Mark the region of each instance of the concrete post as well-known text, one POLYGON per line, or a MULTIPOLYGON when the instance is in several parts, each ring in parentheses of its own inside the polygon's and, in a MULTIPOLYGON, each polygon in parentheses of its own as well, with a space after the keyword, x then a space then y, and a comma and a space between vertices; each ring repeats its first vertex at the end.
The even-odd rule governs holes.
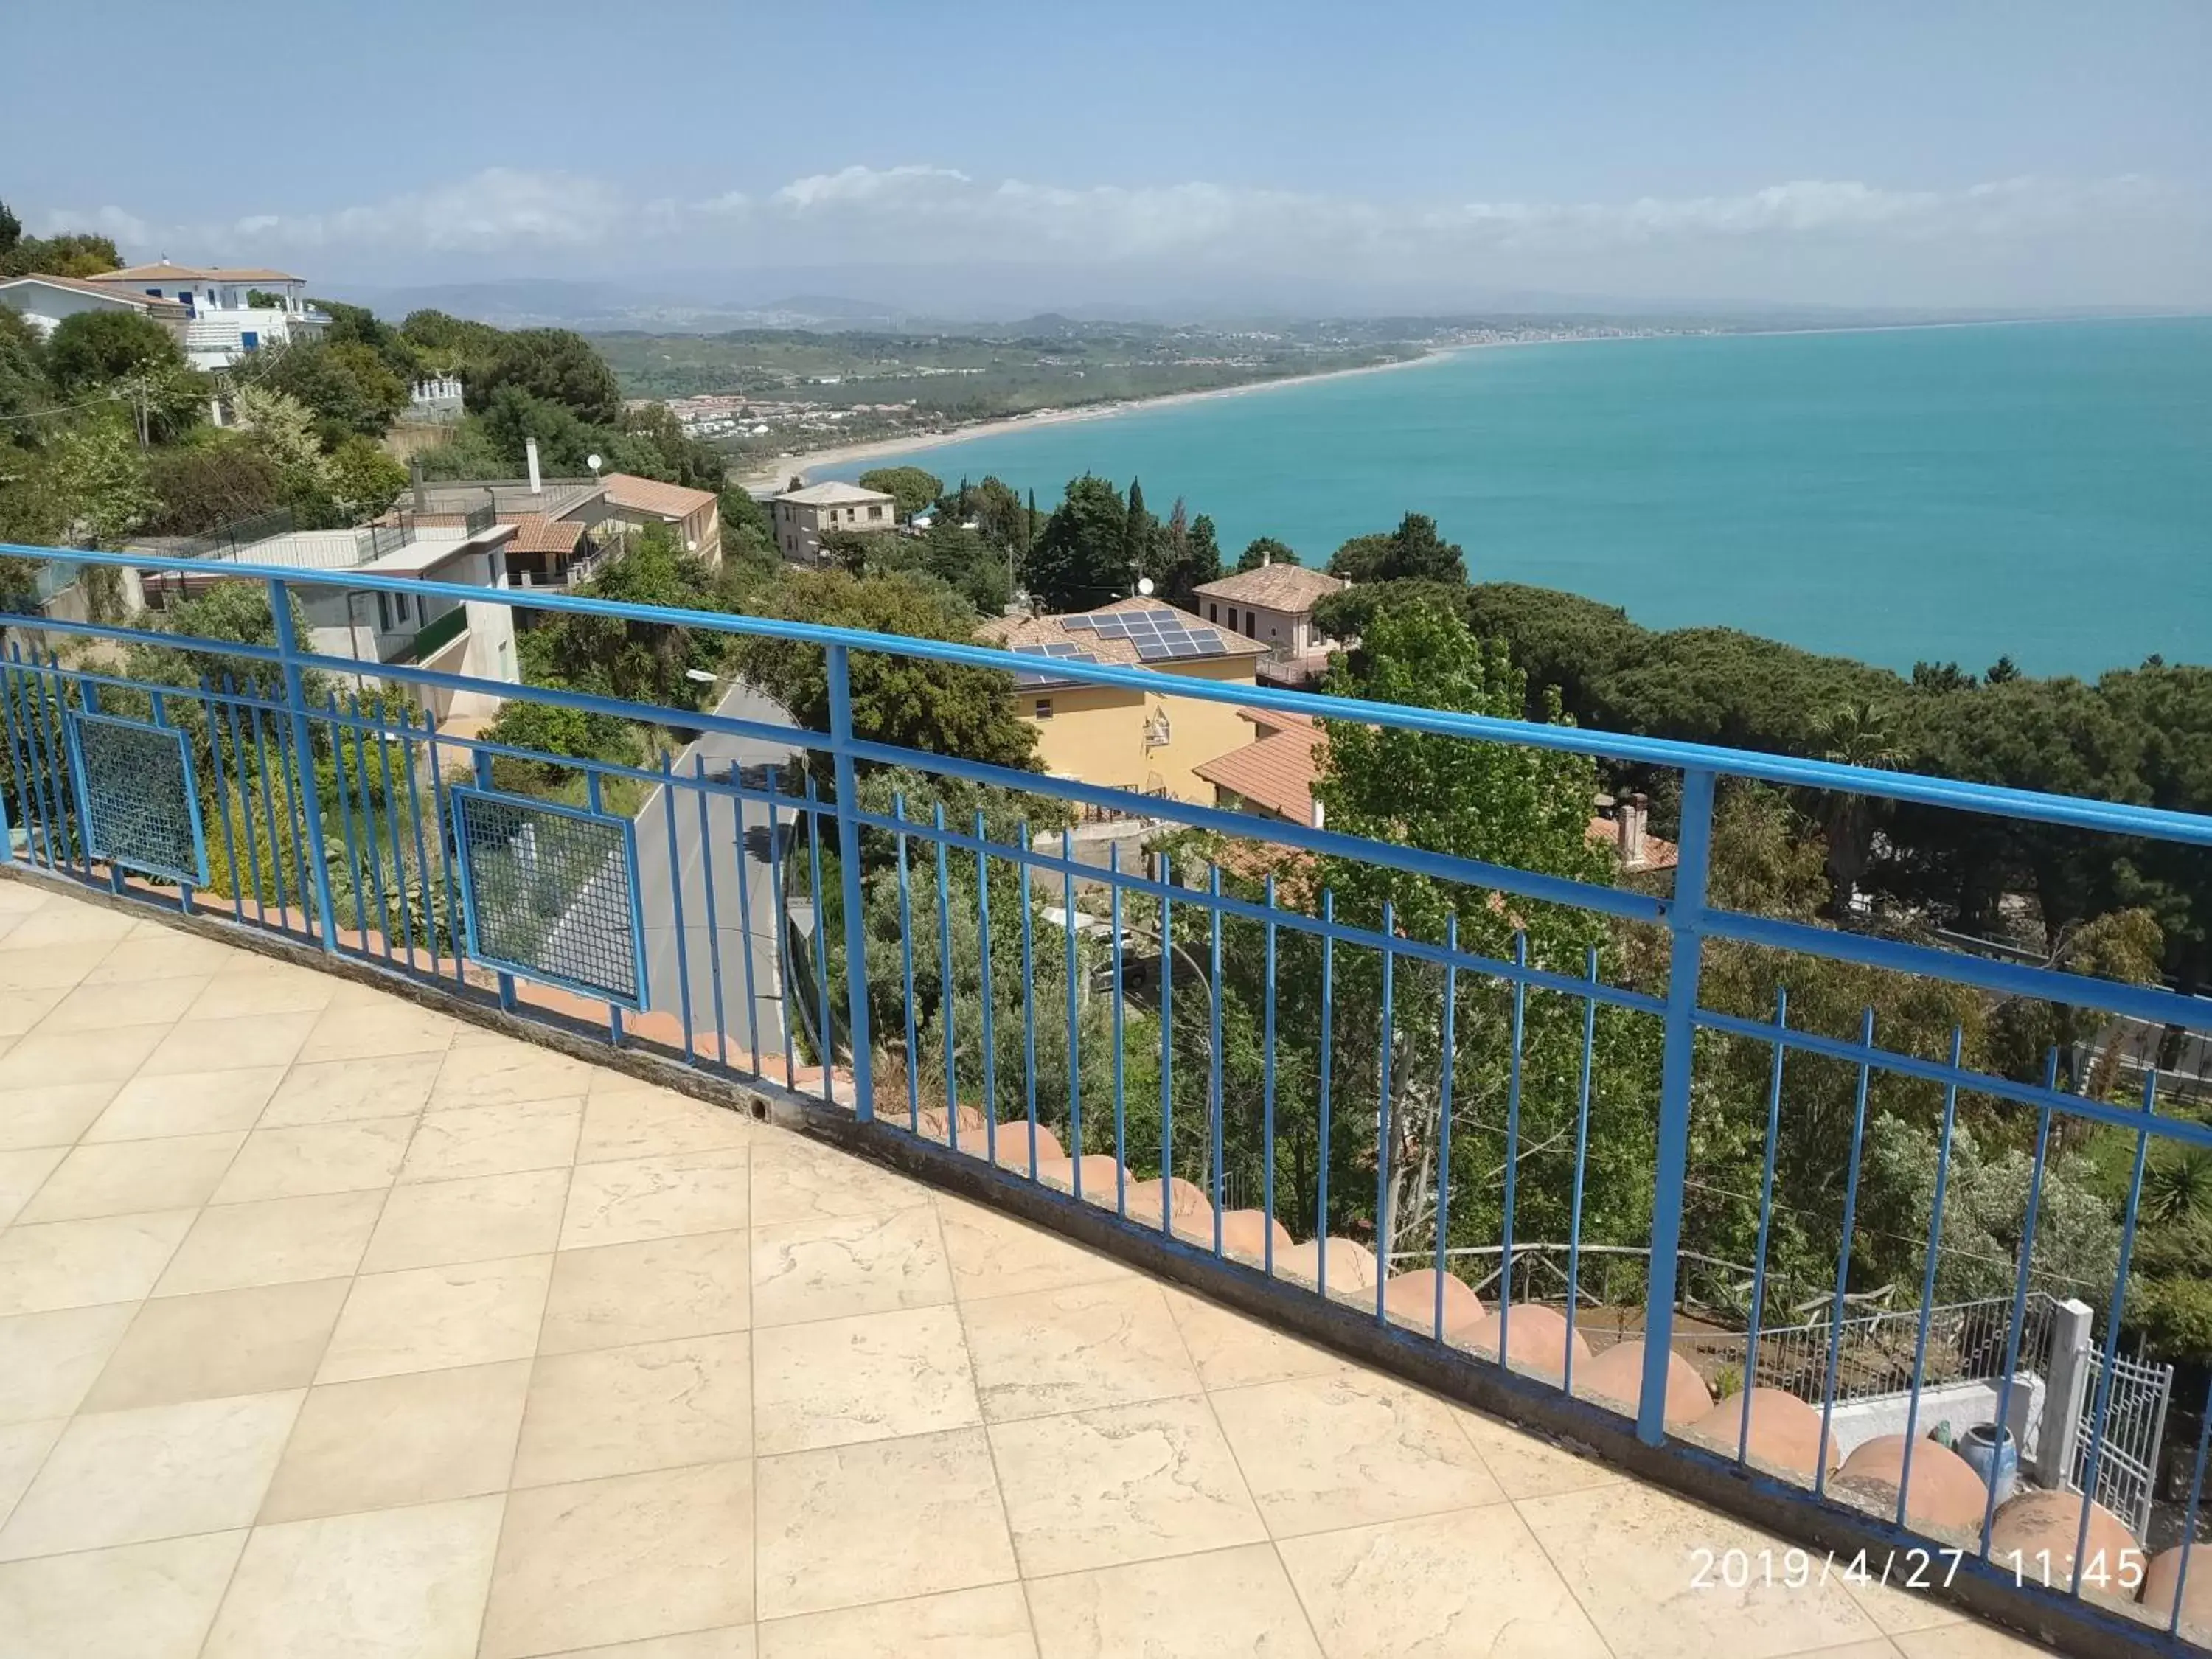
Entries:
POLYGON ((2051 1323, 2050 1347, 2046 1360, 2047 1385, 2039 1428, 2034 1472, 2039 1485, 2051 1491, 2064 1490, 2071 1476, 2090 1378, 2094 1314, 2089 1307, 2076 1298, 2056 1303, 2051 1323))

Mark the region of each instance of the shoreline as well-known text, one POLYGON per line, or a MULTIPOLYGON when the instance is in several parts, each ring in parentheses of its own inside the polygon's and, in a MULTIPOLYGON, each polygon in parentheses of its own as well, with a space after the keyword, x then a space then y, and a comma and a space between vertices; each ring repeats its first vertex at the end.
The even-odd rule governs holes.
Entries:
POLYGON ((1413 368, 1473 352, 1657 339, 1790 337, 2010 326, 2103 319, 2029 317, 1740 329, 1695 333, 1607 334, 1481 342, 1425 348, 1417 355, 1386 362, 1278 377, 1229 386, 1201 389, 1064 408, 1056 407, 981 421, 938 433, 870 440, 781 456, 769 463, 757 463, 741 475, 732 465, 730 482, 756 494, 776 492, 793 476, 811 483, 814 470, 896 458, 981 439, 1074 422, 1110 419, 1127 413, 1413 368))

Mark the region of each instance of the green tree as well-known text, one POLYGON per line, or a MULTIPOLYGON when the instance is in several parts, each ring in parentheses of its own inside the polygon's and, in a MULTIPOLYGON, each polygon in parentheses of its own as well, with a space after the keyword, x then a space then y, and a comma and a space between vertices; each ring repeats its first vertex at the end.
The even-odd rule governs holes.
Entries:
POLYGON ((943 480, 918 466, 902 465, 873 470, 861 475, 858 482, 862 488, 878 490, 893 496, 896 517, 907 520, 934 502, 945 493, 943 480))
POLYGON ((147 480, 144 457, 128 423, 118 415, 103 415, 100 418, 76 421, 49 446, 45 457, 49 477, 67 514, 69 539, 79 545, 116 551, 151 519, 159 505, 147 480))
POLYGON ((687 436, 673 411, 664 403, 653 403, 623 410, 620 431, 609 439, 603 449, 613 469, 679 485, 720 493, 727 483, 727 458, 707 441, 687 436))
POLYGON ((283 483, 284 499, 301 528, 326 528, 340 521, 328 459, 318 438, 313 416, 303 405, 283 393, 250 385, 237 387, 232 402, 245 442, 272 464, 283 483))
MULTIPOLYGON (((682 709, 696 707, 700 691, 686 671, 710 668, 719 650, 716 636, 699 635, 684 625, 567 613, 524 635, 525 665, 532 680, 549 680, 628 701, 682 709)), ((654 524, 629 539, 580 591, 589 595, 640 605, 694 610, 714 606, 713 580, 703 562, 680 550, 666 527, 654 524)))
POLYGON ((173 336, 160 325, 132 311, 88 311, 64 317, 51 335, 46 351, 47 370, 58 391, 76 398, 135 375, 184 369, 183 355, 173 336))
POLYGON ((39 274, 82 278, 96 276, 121 267, 122 262, 115 243, 108 237, 86 234, 66 234, 46 239, 18 237, 11 247, 0 251, 0 278, 39 274))
POLYGON ((0 307, 0 451, 12 444, 27 447, 36 442, 40 433, 36 421, 18 418, 52 405, 54 399, 48 385, 41 342, 21 313, 8 307, 0 307))
POLYGON ((358 523, 375 517, 392 507, 409 482, 407 470, 381 446, 368 437, 352 434, 341 441, 330 456, 329 484, 340 512, 349 520, 358 523))
POLYGON ((620 420, 623 407, 620 389, 611 369, 580 334, 561 329, 529 329, 501 336, 497 350, 467 384, 466 395, 470 408, 483 410, 502 388, 512 387, 541 401, 558 405, 582 422, 611 427, 620 420))
POLYGON ((971 492, 967 513, 975 520, 979 534, 1002 554, 1018 554, 1028 545, 1030 528, 1029 513, 1013 490, 995 476, 987 476, 971 492))
MULTIPOLYGON (((1812 737, 1817 757, 1835 763, 1872 769, 1890 769, 1906 764, 1910 755, 1897 734, 1891 711, 1868 701, 1853 701, 1837 707, 1815 719, 1812 737)), ((1870 862, 1875 818, 1883 803, 1863 795, 1838 791, 1827 795, 1825 813, 1827 873, 1833 893, 1831 911, 1838 923, 1850 920, 1853 896, 1870 862)))
POLYGON ((1240 574, 1273 563, 1298 564, 1300 561, 1297 552, 1286 544, 1273 537, 1261 536, 1249 542, 1239 556, 1236 568, 1240 574))
POLYGON ((1045 521, 1022 568, 1023 583, 1039 604, 1052 611, 1079 611, 1128 594, 1134 574, 1127 562, 1127 538, 1129 513, 1119 491, 1107 480, 1088 474, 1069 483, 1061 503, 1045 521))
POLYGON ((149 457, 149 482, 159 505, 147 528, 162 535, 196 535, 269 512, 283 504, 286 498, 284 481, 276 465, 266 454, 231 433, 201 434, 205 440, 154 451, 149 457))
POLYGON ((239 374, 240 379, 289 396, 314 415, 327 441, 333 445, 348 434, 379 436, 391 426, 409 403, 409 386, 372 347, 356 341, 301 340, 254 355, 239 374))
POLYGON ((1121 559, 1123 568, 1133 573, 1151 574, 1159 556, 1156 544, 1162 529, 1147 508, 1139 481, 1133 477, 1129 489, 1123 520, 1123 540, 1121 559))
POLYGON ((1328 573, 1359 583, 1407 580, 1462 583, 1467 580, 1463 550, 1440 538, 1433 518, 1408 512, 1396 529, 1389 533, 1357 537, 1343 544, 1329 561, 1328 573))

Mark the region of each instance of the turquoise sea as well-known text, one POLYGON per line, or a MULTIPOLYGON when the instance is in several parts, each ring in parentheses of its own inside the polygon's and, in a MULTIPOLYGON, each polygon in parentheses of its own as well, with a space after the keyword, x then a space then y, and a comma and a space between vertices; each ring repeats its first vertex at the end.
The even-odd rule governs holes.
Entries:
MULTIPOLYGON (((1346 537, 1391 526, 1405 510, 1428 512, 1466 550, 1471 576, 1561 587, 1618 605, 1655 628, 1720 623, 1905 670, 1917 659, 1954 659, 1975 671, 2008 653, 2029 673, 2093 675, 2146 657, 2212 663, 2212 319, 2022 325, 1567 343, 1466 351, 1391 372, 1289 385, 946 445, 907 457, 952 481, 994 472, 1047 505, 1082 471, 1142 480, 1148 504, 1163 514, 1177 495, 1213 518, 1231 556, 1254 535, 1278 535, 1318 564, 1346 537)), ((815 475, 854 477, 860 464, 815 475)))

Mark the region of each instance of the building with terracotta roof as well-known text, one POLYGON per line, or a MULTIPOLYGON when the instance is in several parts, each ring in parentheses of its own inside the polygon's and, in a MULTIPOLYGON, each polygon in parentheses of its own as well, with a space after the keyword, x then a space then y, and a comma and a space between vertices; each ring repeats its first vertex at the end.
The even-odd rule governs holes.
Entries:
POLYGON ((821 559, 820 539, 824 532, 866 533, 894 530, 896 525, 896 499, 887 493, 849 483, 833 481, 786 491, 771 498, 769 507, 777 546, 787 559, 811 563, 821 559))
POLYGON ((1178 697, 1166 691, 1083 684, 1054 671, 1054 662, 1077 660, 1153 670, 1176 678, 1250 685, 1261 646, 1195 621, 1187 612, 1152 599, 1127 599, 1076 614, 992 618, 978 630, 981 641, 1039 659, 1037 670, 1016 675, 1016 709, 1039 733, 1040 756, 1048 773, 1094 784, 1195 800, 1212 799, 1213 787, 1199 774, 1199 764, 1249 742, 1251 730, 1234 705, 1178 697))
POLYGON ((120 292, 90 280, 34 273, 0 282, 0 304, 17 311, 41 340, 50 336, 65 317, 86 312, 131 311, 164 325, 175 336, 181 349, 192 313, 182 302, 169 299, 120 292))
POLYGON ((87 281, 108 293, 180 305, 187 316, 181 343, 192 368, 219 370, 258 350, 321 336, 331 319, 307 303, 304 279, 272 269, 185 266, 165 260, 104 272, 87 281))
POLYGON ((1198 586, 1191 610, 1208 623, 1218 624, 1267 647, 1267 659, 1261 665, 1261 677, 1284 684, 1304 684, 1325 669, 1330 646, 1312 623, 1314 605, 1347 585, 1340 579, 1287 562, 1269 563, 1198 586))
POLYGON ((622 473, 611 473, 603 477, 605 513, 599 523, 611 520, 635 528, 658 523, 671 528, 683 550, 717 564, 720 557, 719 498, 714 493, 622 473))

